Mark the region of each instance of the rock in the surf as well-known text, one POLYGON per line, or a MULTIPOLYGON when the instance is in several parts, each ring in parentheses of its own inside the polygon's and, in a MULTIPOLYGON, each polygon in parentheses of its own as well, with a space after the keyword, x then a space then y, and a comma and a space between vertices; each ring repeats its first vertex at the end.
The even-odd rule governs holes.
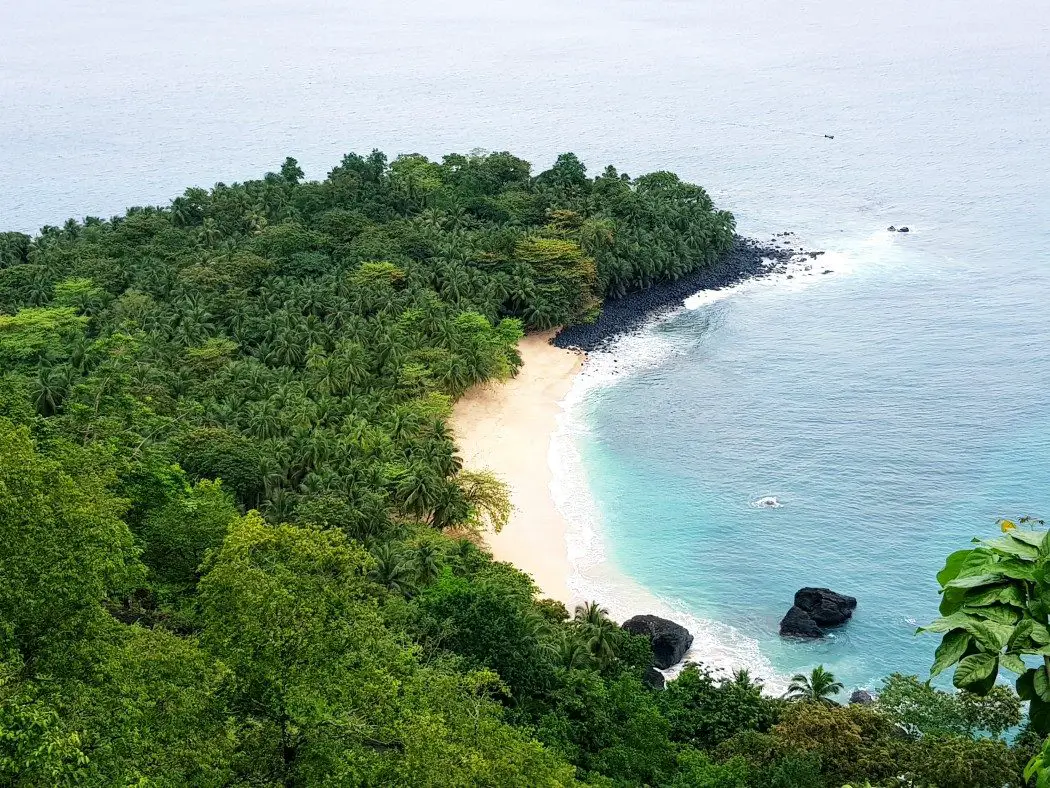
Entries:
POLYGON ((779 632, 782 637, 803 638, 823 638, 824 633, 807 612, 796 606, 792 607, 780 622, 779 632))
POLYGON ((898 228, 897 232, 902 233, 906 233, 910 232, 910 231, 909 227, 905 226, 898 228))
POLYGON ((851 694, 849 701, 850 705, 856 705, 869 706, 874 704, 875 700, 874 696, 866 690, 858 689, 851 694))
POLYGON ((681 661, 693 642, 693 637, 686 628, 672 621, 651 615, 636 615, 622 624, 622 628, 632 634, 649 637, 654 657, 654 663, 657 668, 666 669, 681 661))
POLYGON ((794 604, 810 615, 818 626, 823 627, 837 626, 846 622, 852 615, 857 605, 856 598, 838 593, 826 588, 818 588, 806 587, 795 593, 794 604))
POLYGON ((890 232, 896 232, 896 227, 893 225, 891 225, 886 229, 890 232))
POLYGON ((780 634, 785 637, 810 638, 819 638, 824 636, 824 628, 838 626, 848 621, 857 605, 857 601, 854 597, 843 595, 826 588, 805 587, 796 592, 793 605, 780 623, 780 634))

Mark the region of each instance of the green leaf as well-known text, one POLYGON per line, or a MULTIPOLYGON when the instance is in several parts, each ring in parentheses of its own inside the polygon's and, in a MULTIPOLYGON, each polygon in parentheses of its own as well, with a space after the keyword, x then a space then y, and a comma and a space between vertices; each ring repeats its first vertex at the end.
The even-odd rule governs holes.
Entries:
POLYGON ((1045 666, 1041 666, 1035 669, 1033 680, 1033 687, 1036 697, 1045 702, 1050 703, 1050 675, 1049 677, 1045 666))
POLYGON ((1047 533, 1046 531, 1024 530, 1016 529, 1009 532, 1009 537, 1036 548, 1040 547, 1047 533))
POLYGON ((1028 668, 1018 654, 1008 653, 1000 656, 1000 662, 1001 666, 1012 672, 1019 674, 1023 674, 1028 668))
POLYGON ((947 588, 964 588, 966 589, 990 585, 1001 582, 1003 575, 997 574, 984 573, 984 574, 964 576, 957 577, 948 584, 947 588))
POLYGON ((1014 651, 1019 643, 1028 639, 1033 627, 1034 622, 1029 619, 1025 619, 1017 625, 1006 644, 1007 650, 1014 651))
POLYGON ((1026 603, 1024 590, 1015 583, 1007 583, 974 593, 968 594, 965 600, 965 604, 970 607, 974 607, 999 603, 1013 605, 1017 607, 1023 607, 1026 603))
POLYGON ((945 566, 936 576, 938 583, 943 587, 958 576, 960 571, 967 560, 975 551, 974 549, 955 551, 947 557, 945 566))
POLYGON ((1012 579, 1028 581, 1030 582, 1035 580, 1035 565, 1031 563, 1022 561, 1015 558, 1010 558, 999 561, 995 565, 995 570, 1005 576, 1012 579))
POLYGON ((916 633, 945 633, 957 628, 966 628, 970 625, 981 622, 978 618, 969 614, 960 612, 936 619, 925 627, 921 627, 916 630, 916 633))
POLYGON ((967 589, 947 588, 942 591, 942 598, 939 607, 939 611, 942 616, 948 616, 958 611, 962 606, 965 600, 967 593, 967 589))
POLYGON ((1019 697, 1023 700, 1030 700, 1036 697, 1034 686, 1035 669, 1029 669, 1020 675, 1014 684, 1019 697))
POLYGON ((1014 607, 1002 604, 994 604, 981 607, 972 607, 968 604, 963 607, 962 611, 978 618, 992 621, 1012 628, 1021 619, 1022 615, 1021 611, 1014 607))
POLYGON ((965 627, 983 647, 992 652, 998 653, 1007 642, 1013 633, 1013 626, 1001 624, 995 621, 985 620, 971 623, 965 627))
POLYGON ((997 671, 998 663, 996 656, 991 654, 982 653, 968 656, 962 659, 956 668, 952 683, 958 688, 974 691, 982 689, 985 682, 991 677, 994 682, 994 677, 997 671))
POLYGON ((1032 622, 1033 625, 1029 635, 1035 642, 1045 645, 1050 643, 1050 630, 1045 626, 1036 622, 1032 622))
POLYGON ((982 542, 982 546, 990 549, 998 553, 1014 556, 1022 559, 1035 560, 1038 556, 1038 550, 1033 546, 1022 540, 1014 538, 1012 534, 996 539, 982 542))
POLYGON ((970 642, 971 636, 967 631, 959 629, 951 631, 945 635, 935 653, 935 660, 931 670, 931 677, 936 676, 959 661, 963 656, 970 642))

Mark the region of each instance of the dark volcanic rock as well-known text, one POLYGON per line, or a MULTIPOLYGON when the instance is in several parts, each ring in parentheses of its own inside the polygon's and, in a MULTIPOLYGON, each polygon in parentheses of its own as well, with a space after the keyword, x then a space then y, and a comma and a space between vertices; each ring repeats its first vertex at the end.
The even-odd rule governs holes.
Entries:
POLYGON ((630 292, 621 297, 605 299, 600 317, 594 323, 569 326, 562 329, 553 341, 554 346, 591 352, 600 349, 619 336, 639 328, 653 316, 680 307, 685 299, 703 290, 717 290, 732 286, 748 279, 768 274, 777 265, 787 263, 792 256, 791 250, 772 247, 738 236, 733 247, 713 264, 686 275, 677 280, 658 283, 648 289, 630 292))
POLYGON ((637 615, 622 624, 622 628, 633 634, 649 637, 654 657, 654 663, 658 668, 665 669, 681 661, 693 642, 693 637, 686 628, 672 621, 651 615, 637 615))
POLYGON ((793 606, 781 621, 779 631, 781 636, 786 637, 809 638, 822 638, 824 634, 809 614, 796 606, 793 606))
POLYGON ((665 678, 662 673, 653 666, 650 666, 643 676, 643 682, 648 686, 654 689, 664 689, 666 682, 665 678))
POLYGON ((866 690, 858 689, 851 694, 849 701, 850 705, 863 705, 865 706, 874 704, 875 700, 874 696, 866 690))
POLYGON ((841 625, 850 619, 858 601, 853 597, 839 594, 826 588, 805 587, 796 592, 793 605, 780 623, 780 635, 787 637, 818 638, 824 635, 823 628, 841 625))
POLYGON ((886 229, 890 232, 896 232, 896 227, 892 225, 891 225, 886 229))
POLYGON ((909 227, 905 226, 898 228, 897 232, 902 233, 906 233, 910 232, 910 231, 909 227))
POLYGON ((846 622, 851 616, 857 605, 857 600, 853 597, 839 594, 826 588, 817 588, 808 587, 800 589, 795 595, 794 600, 795 606, 810 614, 817 625, 823 627, 837 626, 846 622))

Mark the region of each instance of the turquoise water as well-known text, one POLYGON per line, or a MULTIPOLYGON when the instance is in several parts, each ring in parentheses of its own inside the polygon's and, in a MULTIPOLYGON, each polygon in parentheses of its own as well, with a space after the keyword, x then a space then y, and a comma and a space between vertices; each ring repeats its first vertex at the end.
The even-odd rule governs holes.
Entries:
POLYGON ((946 555, 977 535, 992 536, 998 516, 1050 515, 1050 211, 1050 133, 1050 65, 1046 50, 1019 42, 1000 48, 967 45, 957 29, 920 41, 903 33, 892 54, 858 34, 855 52, 839 53, 818 103, 828 111, 837 100, 836 139, 825 147, 792 134, 763 149, 792 172, 738 170, 750 184, 745 197, 728 185, 746 230, 796 230, 806 247, 832 249, 832 275, 750 288, 663 321, 634 343, 667 357, 590 392, 576 409, 587 425, 577 437, 612 565, 685 614, 727 625, 734 641, 721 650, 706 643, 693 657, 788 674, 822 662, 850 686, 873 686, 893 670, 926 674, 937 640, 913 636, 916 625, 937 616, 936 573, 946 555), (825 585, 860 599, 855 620, 821 643, 788 643, 777 637, 777 626, 798 586, 825 585), (784 506, 756 509, 750 502, 774 494, 784 506), (909 235, 886 233, 890 223, 910 225, 909 235))
POLYGON ((611 161, 631 173, 668 168, 702 184, 756 237, 793 229, 806 247, 830 249, 835 274, 749 290, 681 314, 638 340, 650 363, 586 394, 577 408, 582 469, 558 481, 565 499, 586 499, 585 478, 598 510, 580 554, 603 549, 613 565, 585 588, 626 614, 649 602, 648 588, 672 610, 700 621, 696 656, 782 674, 823 661, 850 684, 868 683, 891 670, 924 671, 934 644, 910 634, 936 607, 933 575, 944 554, 992 528, 998 515, 1050 514, 1050 275, 1046 268, 1050 236, 1050 16, 1043 0, 861 0, 677 2, 455 0, 449 3, 202 2, 118 7, 98 0, 46 0, 0 8, 0 228, 30 230, 88 214, 108 216, 134 204, 165 203, 187 185, 253 178, 294 154, 312 178, 321 176, 348 150, 440 153, 473 148, 510 149, 543 166, 570 148, 596 169, 611 161), (823 644, 783 645, 774 631, 797 586, 816 583, 854 594, 861 600, 855 622, 823 644), (748 502, 771 493, 785 502, 779 510, 754 509, 748 502), (616 573, 635 581, 634 593, 601 583, 616 573), (884 233, 890 223, 913 228, 908 236, 884 233))

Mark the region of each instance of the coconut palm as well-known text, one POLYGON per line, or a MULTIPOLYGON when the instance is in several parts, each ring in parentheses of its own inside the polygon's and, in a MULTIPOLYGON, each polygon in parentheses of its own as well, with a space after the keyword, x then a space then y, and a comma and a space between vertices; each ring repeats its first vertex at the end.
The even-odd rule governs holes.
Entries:
POLYGON ((413 568, 390 543, 383 543, 372 549, 372 555, 375 560, 375 565, 369 573, 369 577, 376 582, 391 591, 407 597, 413 590, 412 578, 413 568))
POLYGON ((420 584, 428 585, 436 579, 441 569, 440 552, 434 544, 428 543, 423 543, 416 548, 412 561, 420 584))
POLYGON ((591 654, 600 666, 607 666, 618 657, 615 637, 617 630, 615 623, 606 618, 600 626, 589 627, 590 635, 587 644, 591 654))
POLYGON ((809 676, 801 673, 794 675, 786 693, 784 697, 789 700, 828 705, 838 705, 832 697, 842 691, 844 687, 843 683, 836 680, 835 676, 821 665, 814 668, 809 676))
POLYGON ((608 617, 608 611, 595 601, 575 606, 574 620, 581 625, 587 638, 586 642, 591 654, 598 663, 603 666, 613 661, 617 657, 616 644, 617 625, 608 617))
POLYGON ((558 667, 568 670, 584 667, 592 661, 589 645, 571 632, 563 630, 558 638, 547 643, 545 648, 551 661, 558 667))
POLYGON ((603 607, 596 601, 592 601, 576 605, 574 613, 574 618, 577 622, 594 627, 601 627, 604 623, 608 621, 608 610, 603 607))

